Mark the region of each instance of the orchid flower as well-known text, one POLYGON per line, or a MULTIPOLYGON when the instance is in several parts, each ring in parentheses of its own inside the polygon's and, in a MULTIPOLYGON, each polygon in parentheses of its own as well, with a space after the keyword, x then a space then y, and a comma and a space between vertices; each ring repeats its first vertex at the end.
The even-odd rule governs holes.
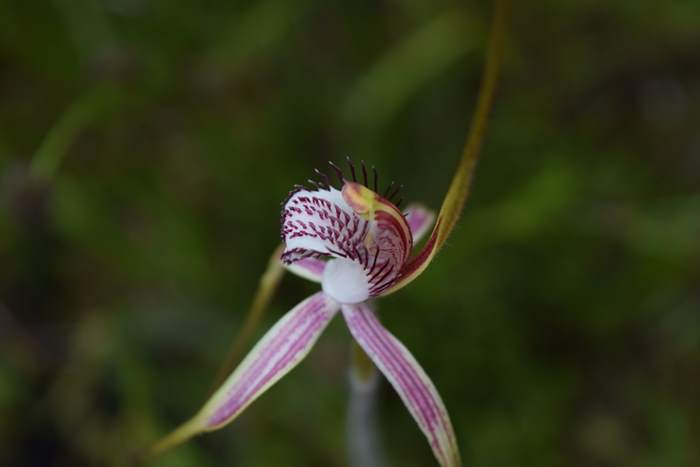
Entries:
POLYGON ((358 180, 355 168, 350 162, 352 179, 347 179, 336 165, 331 164, 338 174, 339 186, 334 187, 326 176, 312 188, 297 186, 283 203, 281 232, 284 248, 279 259, 290 272, 321 285, 321 290, 303 301, 282 317, 260 340, 194 418, 174 432, 177 438, 185 439, 197 433, 218 429, 231 422, 249 405, 303 360, 331 320, 340 312, 356 342, 394 388, 427 439, 439 464, 444 467, 461 465, 455 434, 443 402, 431 380, 407 348, 381 324, 372 307, 371 300, 388 294, 407 283, 424 270, 423 264, 430 260, 437 243, 437 225, 420 254, 411 258, 412 247, 425 235, 435 218, 433 213, 420 205, 411 205, 404 214, 392 200, 399 190, 392 185, 380 196, 375 170, 373 189, 369 187, 366 167, 362 162, 363 183, 358 180))
POLYGON ((340 188, 332 186, 327 176, 310 189, 298 185, 283 204, 281 233, 285 246, 280 259, 290 272, 320 284, 322 290, 303 301, 282 317, 260 340, 189 425, 189 430, 210 431, 230 423, 250 404, 298 364, 309 352, 333 317, 340 311, 354 339, 394 388, 427 438, 441 466, 456 466, 460 464, 455 435, 443 402, 430 379, 407 348, 382 325, 369 303, 373 299, 387 294, 413 271, 420 270, 415 260, 409 261, 413 245, 426 233, 435 217, 432 212, 418 205, 411 206, 404 214, 391 200, 399 192, 392 183, 381 196, 377 191, 377 174, 374 170, 374 190, 369 187, 366 167, 362 163, 363 183, 358 182, 355 167, 351 164, 352 179, 346 179, 336 165, 340 188))
POLYGON ((308 187, 297 185, 282 205, 281 234, 284 245, 280 256, 273 259, 254 307, 259 310, 270 297, 270 284, 279 280, 279 260, 292 273, 320 284, 321 290, 304 300, 284 315, 259 341, 196 415, 153 447, 153 452, 160 452, 199 433, 216 430, 231 422, 268 389, 299 364, 310 351, 331 320, 340 312, 354 340, 394 388, 428 441, 438 463, 444 467, 454 467, 462 465, 455 435, 443 401, 425 371, 405 346, 381 324, 372 306, 373 300, 399 290, 420 275, 432 260, 454 227, 466 200, 494 92, 504 25, 504 4, 497 0, 491 37, 491 52, 487 59, 475 115, 462 157, 437 217, 422 205, 412 205, 403 213, 393 201, 399 190, 393 183, 380 195, 376 170, 370 178, 363 162, 359 171, 348 159, 350 176, 346 177, 339 167, 331 163, 339 179, 335 186, 326 174, 316 171, 322 179, 308 187), (414 245, 427 233, 434 220, 433 230, 421 250, 413 254, 414 245))

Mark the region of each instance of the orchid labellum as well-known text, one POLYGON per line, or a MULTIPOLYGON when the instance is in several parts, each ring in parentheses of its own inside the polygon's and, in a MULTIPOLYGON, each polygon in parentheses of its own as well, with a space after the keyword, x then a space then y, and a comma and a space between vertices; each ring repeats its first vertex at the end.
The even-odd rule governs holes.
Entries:
POLYGON ((310 351, 331 320, 340 312, 356 342, 396 391, 428 441, 437 461, 443 467, 461 465, 455 434, 443 402, 427 374, 404 345, 382 325, 371 305, 371 300, 397 291, 422 273, 444 243, 457 221, 467 196, 494 91, 503 25, 503 5, 498 1, 491 38, 491 51, 486 64, 476 112, 462 158, 437 216, 419 205, 410 206, 404 213, 393 200, 399 190, 391 185, 380 195, 376 170, 369 176, 363 162, 359 171, 349 160, 350 176, 346 177, 340 168, 331 163, 339 179, 334 186, 328 176, 317 171, 322 178, 310 187, 297 186, 282 205, 281 232, 284 247, 261 282, 261 289, 253 309, 260 309, 269 298, 271 285, 281 277, 276 271, 281 261, 289 271, 320 284, 322 289, 286 313, 259 341, 203 407, 198 414, 154 446, 153 452, 163 451, 199 433, 217 429, 233 421, 249 405, 297 365, 310 351), (421 250, 414 254, 414 245, 428 231, 434 220, 433 230, 421 250))

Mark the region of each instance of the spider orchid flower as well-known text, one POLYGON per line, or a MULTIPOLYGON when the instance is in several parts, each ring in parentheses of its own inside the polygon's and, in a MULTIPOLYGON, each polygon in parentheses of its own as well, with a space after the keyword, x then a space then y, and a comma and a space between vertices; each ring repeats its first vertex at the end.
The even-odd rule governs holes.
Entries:
POLYGON ((345 178, 341 170, 332 163, 340 182, 338 188, 332 186, 327 175, 311 189, 298 185, 282 205, 281 232, 285 247, 280 258, 288 270, 297 275, 320 284, 322 289, 287 312, 259 341, 195 417, 178 430, 180 437, 186 438, 200 432, 216 430, 233 421, 250 404, 297 365, 309 352, 335 315, 341 313, 354 339, 394 388, 427 439, 440 466, 460 466, 460 458, 455 435, 444 404, 431 380, 407 348, 381 324, 368 301, 388 294, 422 270, 421 264, 432 256, 424 252, 434 249, 436 233, 427 241, 422 253, 410 260, 413 247, 429 229, 436 216, 421 205, 410 205, 404 214, 392 200, 400 190, 393 183, 380 195, 375 170, 373 189, 369 187, 366 167, 362 164, 363 184, 358 181, 355 168, 350 162, 352 179, 345 178))
MULTIPOLYGON (((443 467, 461 466, 456 438, 446 409, 433 383, 407 348, 381 324, 370 303, 373 299, 393 293, 408 284, 423 272, 443 245, 457 222, 467 197, 495 88, 504 28, 505 1, 497 1, 490 41, 491 52, 487 57, 475 115, 462 157, 437 216, 419 205, 410 206, 404 214, 392 200, 400 190, 392 184, 381 195, 375 170, 371 189, 365 164, 361 165, 360 180, 355 166, 348 160, 351 177, 346 178, 341 169, 331 163, 340 181, 336 188, 328 176, 318 171, 321 181, 310 181, 312 188, 297 186, 282 205, 281 234, 284 245, 280 258, 272 262, 275 267, 280 259, 289 271, 321 285, 321 290, 303 301, 288 312, 264 335, 196 415, 154 446, 152 452, 161 452, 199 433, 216 430, 231 422, 268 389, 299 364, 310 351, 331 320, 340 312, 357 344, 391 384, 426 437, 438 463, 443 467), (434 228, 419 252, 413 253, 413 247, 427 232, 434 220, 434 228)), ((263 307, 279 274, 273 266, 261 283, 263 292, 255 308, 263 307)))

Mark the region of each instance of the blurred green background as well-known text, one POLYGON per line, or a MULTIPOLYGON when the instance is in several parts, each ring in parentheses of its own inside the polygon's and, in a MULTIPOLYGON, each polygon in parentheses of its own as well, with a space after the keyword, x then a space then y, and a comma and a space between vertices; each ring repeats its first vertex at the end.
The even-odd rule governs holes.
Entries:
MULTIPOLYGON (((405 184, 404 197, 438 207, 458 159, 475 102, 491 11, 489 1, 338 1, 52 0, 0 2, 0 464, 10 466, 127 465, 136 452, 193 414, 204 400, 279 236, 279 205, 292 185, 310 178, 313 168, 351 156, 378 166, 380 177, 405 184)), ((384 322, 412 350, 434 380, 449 408, 467 466, 700 466, 700 5, 695 1, 549 1, 513 3, 503 78, 471 197, 458 228, 432 267, 413 285, 379 303, 384 322)), ((147 465, 178 466, 347 466, 344 438, 350 334, 337 319, 305 362, 226 429, 196 439, 147 465)), ((390 386, 384 383, 379 394, 382 438, 390 466, 435 465, 427 444, 390 386)), ((285 279, 259 333, 316 287, 291 275, 285 279)))

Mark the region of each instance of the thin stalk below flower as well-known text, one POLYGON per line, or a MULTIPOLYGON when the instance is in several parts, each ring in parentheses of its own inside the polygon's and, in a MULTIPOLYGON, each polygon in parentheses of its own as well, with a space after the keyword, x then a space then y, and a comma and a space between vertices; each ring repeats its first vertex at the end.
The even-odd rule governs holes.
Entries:
POLYGON ((379 373, 371 361, 357 344, 353 344, 353 357, 349 377, 349 397, 347 421, 347 445, 350 467, 385 467, 378 427, 377 399, 380 382, 379 373))

